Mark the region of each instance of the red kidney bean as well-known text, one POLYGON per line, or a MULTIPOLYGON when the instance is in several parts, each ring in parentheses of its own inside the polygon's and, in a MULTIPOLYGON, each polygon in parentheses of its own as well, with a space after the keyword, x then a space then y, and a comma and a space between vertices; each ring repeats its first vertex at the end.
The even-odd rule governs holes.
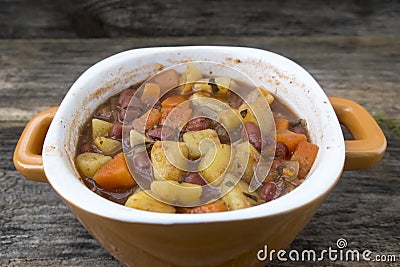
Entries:
POLYGON ((197 172, 189 172, 185 177, 183 181, 183 182, 195 184, 202 186, 206 184, 206 183, 199 173, 197 172))
POLYGON ((198 131, 202 130, 207 129, 210 127, 210 119, 203 117, 197 117, 187 122, 186 126, 186 130, 191 131, 198 131))
POLYGON ((110 138, 117 139, 122 139, 122 124, 116 123, 111 127, 111 128, 108 135, 109 135, 110 138))
POLYGON ((160 141, 160 140, 164 141, 165 140, 173 140, 174 134, 175 136, 175 131, 169 127, 163 126, 164 127, 159 127, 151 129, 148 132, 147 130, 146 136, 154 140, 160 141))
POLYGON ((135 90, 129 89, 124 89, 120 94, 118 100, 118 106, 122 109, 123 109, 127 108, 131 99, 135 93, 135 90))
POLYGON ((259 151, 261 151, 262 140, 261 133, 259 126, 256 123, 252 122, 245 122, 244 124, 245 130, 248 136, 249 142, 259 151))
POLYGON ((86 143, 82 145, 80 149, 81 154, 82 153, 89 152, 93 152, 93 149, 92 144, 88 143, 86 143))
POLYGON ((141 173, 145 175, 150 176, 151 174, 151 163, 147 153, 143 152, 142 153, 136 154, 133 160, 133 163, 136 170, 141 173))
POLYGON ((276 194, 277 188, 276 184, 272 182, 265 183, 261 190, 261 197, 264 201, 268 202, 272 200, 276 194))
POLYGON ((221 142, 221 143, 225 144, 230 142, 230 137, 228 133, 224 127, 220 124, 219 123, 215 123, 214 130, 216 131, 221 142))
POLYGON ((276 158, 280 158, 284 159, 289 156, 289 151, 287 147, 284 143, 280 142, 277 142, 276 145, 275 152, 275 156, 276 158))
POLYGON ((275 169, 274 170, 278 168, 279 167, 283 167, 286 165, 279 159, 274 159, 271 166, 271 169, 275 169))
POLYGON ((296 126, 292 128, 291 127, 291 131, 296 132, 294 133, 302 134, 306 135, 306 131, 305 127, 301 126, 296 126))

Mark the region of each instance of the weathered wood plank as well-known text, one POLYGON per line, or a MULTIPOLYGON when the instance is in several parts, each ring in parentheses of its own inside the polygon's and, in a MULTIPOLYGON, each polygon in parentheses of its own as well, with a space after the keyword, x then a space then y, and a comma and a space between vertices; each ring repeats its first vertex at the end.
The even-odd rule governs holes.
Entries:
POLYGON ((262 37, 229 37, 153 38, 102 39, 70 40, 7 40, 0 42, 0 65, 3 69, 0 73, 0 121, 25 121, 44 108, 59 104, 73 82, 89 66, 106 57, 121 51, 140 47, 157 46, 196 45, 206 44, 213 45, 226 45, 249 46, 269 50, 283 55, 299 63, 317 79, 328 95, 348 98, 357 101, 364 106, 371 112, 387 114, 388 118, 400 120, 399 113, 400 86, 396 69, 400 69, 400 36, 392 37, 276 37, 272 38, 262 37))
POLYGON ((163 36, 199 36, 212 35, 235 36, 243 35, 277 36, 348 35, 391 34, 399 34, 400 23, 398 19, 400 12, 399 2, 395 0, 356 0, 324 1, 312 0, 282 1, 278 0, 262 1, 253 0, 207 1, 207 5, 197 0, 187 1, 175 0, 169 1, 87 0, 83 1, 75 0, 61 1, 41 0, 37 1, 21 0, 6 1, 2 0, 0 4, 0 38, 22 38, 117 37, 163 36))
MULTIPOLYGON (((119 266, 118 262, 109 255, 87 232, 79 223, 49 185, 29 181, 20 176, 12 167, 12 155, 13 149, 23 128, 19 126, 14 127, 0 126, 0 162, 2 162, 0 173, 1 192, 0 197, 0 208, 2 212, 0 219, 1 238, 0 243, 0 265, 21 266, 19 265, 41 266, 45 265, 92 266, 96 265, 119 266)), ((313 249, 319 252, 329 247, 336 248, 336 239, 345 238, 348 242, 348 248, 362 250, 368 249, 376 253, 394 253, 399 254, 400 230, 397 224, 400 220, 400 197, 398 193, 398 179, 400 175, 400 149, 396 144, 400 143, 400 138, 387 131, 388 141, 388 151, 380 164, 371 170, 355 172, 346 172, 330 195, 305 229, 287 250, 295 249, 300 251, 304 249, 313 249)), ((331 262, 326 259, 318 264, 334 266, 344 266, 346 262, 331 262)), ((291 266, 292 262, 274 262, 273 266, 291 266)), ((352 262, 350 266, 365 266, 369 263, 363 262, 352 262)), ((303 262, 302 266, 314 266, 315 262, 303 262)), ((374 262, 368 264, 374 267, 374 262)))
MULTIPOLYGON (((49 185, 27 181, 17 173, 13 166, 12 156, 15 145, 26 121, 35 113, 44 108, 58 104, 74 80, 88 67, 97 61, 116 52, 137 47, 167 45, 214 44, 223 45, 247 45, 275 51, 295 60, 312 73, 329 95, 351 98, 363 104, 371 112, 382 113, 399 125, 400 78, 397 73, 400 61, 400 40, 399 36, 387 37, 366 37, 229 37, 147 38, 76 40, 4 40, 0 42, 0 160, 0 211, 0 265, 23 266, 65 265, 70 266, 121 266, 87 232, 78 222, 49 185)), ((399 255, 400 229, 397 225, 399 220, 400 197, 398 193, 398 179, 400 175, 400 136, 390 129, 390 123, 382 122, 388 141, 388 151, 380 164, 371 170, 344 173, 342 178, 310 223, 287 250, 313 249, 317 251, 335 247, 337 238, 346 238, 351 249, 368 249, 374 252, 399 255)), ((301 262, 302 266, 326 265, 335 266, 375 266, 374 262, 331 262, 327 260, 320 262, 301 262)), ((273 266, 291 266, 294 262, 274 262, 273 266)))

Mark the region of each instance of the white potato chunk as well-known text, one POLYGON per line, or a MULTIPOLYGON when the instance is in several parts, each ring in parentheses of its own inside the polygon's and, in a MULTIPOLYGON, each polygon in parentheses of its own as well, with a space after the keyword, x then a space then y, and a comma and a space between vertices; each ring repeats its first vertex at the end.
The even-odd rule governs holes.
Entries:
POLYGON ((180 79, 180 83, 183 84, 181 90, 182 93, 186 93, 190 91, 192 89, 193 83, 193 82, 198 80, 202 78, 202 74, 201 73, 193 63, 189 63, 191 64, 188 64, 186 72, 182 74, 181 78, 180 79))
POLYGON ((154 143, 151 152, 151 158, 153 170, 154 178, 157 180, 173 180, 177 181, 182 175, 187 166, 188 150, 184 142, 164 141, 158 141, 154 143))
POLYGON ((207 129, 203 130, 190 132, 186 132, 183 136, 183 140, 188 148, 189 152, 189 157, 193 159, 197 159, 203 154, 207 152, 211 147, 220 145, 220 141, 218 135, 216 131, 212 129, 207 129))
POLYGON ((154 212, 167 213, 175 213, 176 211, 175 207, 172 206, 155 199, 151 196, 145 191, 139 191, 128 198, 125 204, 125 206, 141 210, 154 212))
POLYGON ((121 149, 122 145, 120 141, 109 138, 103 137, 98 137, 94 140, 93 144, 101 151, 106 155, 110 155, 117 151, 117 150, 121 149))
POLYGON ((148 105, 152 105, 159 99, 161 92, 160 86, 158 84, 152 83, 146 83, 143 90, 142 95, 140 98, 141 102, 148 105))
POLYGON ((219 117, 221 122, 225 128, 229 131, 235 130, 235 129, 239 128, 242 122, 242 118, 239 112, 239 110, 235 109, 225 109, 219 112, 219 117))
POLYGON ((235 185, 235 181, 230 181, 232 180, 228 178, 224 180, 222 189, 223 195, 224 193, 223 199, 229 211, 230 210, 235 210, 242 209, 257 205, 263 203, 259 192, 257 191, 250 193, 248 189, 249 185, 245 182, 241 180, 235 185))
POLYGON ((133 147, 134 147, 138 145, 144 145, 146 141, 147 142, 150 142, 151 140, 143 134, 135 130, 131 130, 130 133, 130 146, 133 147))
POLYGON ((259 97, 263 97, 268 104, 271 105, 274 101, 274 96, 265 89, 265 87, 261 86, 260 86, 254 90, 250 93, 249 94, 246 99, 249 103, 256 102, 257 102, 259 97))
POLYGON ((214 148, 210 148, 206 153, 201 159, 199 165, 200 172, 203 176, 209 183, 213 183, 213 185, 219 185, 222 181, 222 179, 218 179, 223 175, 229 164, 231 155, 231 147, 226 144, 222 144, 214 148))
POLYGON ((180 183, 176 181, 153 181, 150 186, 152 192, 163 200, 167 201, 168 203, 172 203, 181 205, 185 206, 189 206, 197 204, 200 201, 202 193, 202 187, 198 185, 189 183, 180 183))
POLYGON ((243 103, 239 108, 239 112, 242 118, 243 122, 253 122, 257 124, 258 126, 258 122, 252 110, 247 104, 243 103))
POLYGON ((99 136, 103 136, 107 134, 110 130, 113 125, 112 123, 98 119, 92 119, 91 130, 92 128, 92 138, 95 138, 99 136))
POLYGON ((233 160, 231 166, 230 164, 229 172, 237 177, 241 177, 245 182, 249 183, 253 177, 254 173, 254 169, 256 165, 260 158, 260 153, 247 141, 236 146, 234 150, 233 160))
POLYGON ((207 92, 210 93, 226 95, 229 90, 229 89, 233 90, 237 88, 235 81, 228 77, 218 77, 214 78, 209 78, 201 79, 195 82, 193 85, 194 90, 199 91, 207 92))
POLYGON ((107 156, 96 153, 87 152, 77 156, 76 161, 77 167, 80 172, 84 175, 88 177, 93 177, 98 170, 102 166, 110 160, 113 159, 109 156, 107 156))

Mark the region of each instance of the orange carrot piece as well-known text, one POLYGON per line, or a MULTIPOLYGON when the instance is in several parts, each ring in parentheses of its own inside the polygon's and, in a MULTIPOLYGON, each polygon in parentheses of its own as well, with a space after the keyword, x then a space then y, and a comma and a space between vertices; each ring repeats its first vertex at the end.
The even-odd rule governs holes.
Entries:
POLYGON ((154 125, 158 124, 161 118, 161 112, 158 110, 153 108, 147 112, 140 117, 135 120, 132 124, 134 129, 140 133, 144 133, 144 130, 148 130, 152 128, 153 128, 154 125))
POLYGON ((228 210, 224 201, 222 200, 217 200, 217 201, 207 204, 192 208, 187 210, 186 212, 191 214, 210 213, 227 211, 228 210))
POLYGON ((165 99, 161 104, 162 107, 165 108, 173 108, 177 106, 186 100, 184 99, 186 98, 181 97, 183 96, 174 95, 165 99))
POLYGON ((289 124, 289 120, 288 120, 284 118, 276 117, 278 118, 274 118, 275 122, 276 131, 283 130, 289 130, 290 125, 289 124))
POLYGON ((299 162, 299 169, 298 178, 302 179, 306 177, 312 166, 318 153, 319 149, 320 148, 316 145, 305 141, 304 142, 300 142, 297 146, 295 151, 291 158, 291 160, 293 160, 299 162))
POLYGON ((294 152, 294 151, 299 143, 305 141, 307 141, 307 137, 303 134, 298 134, 293 132, 289 130, 279 130, 281 131, 277 131, 276 137, 276 141, 284 143, 287 147, 290 153, 294 152))
POLYGON ((127 187, 131 187, 137 184, 131 175, 129 170, 126 164, 124 155, 121 151, 121 153, 117 154, 113 159, 109 161, 100 168, 95 174, 93 178, 96 182, 98 184, 102 187, 106 189, 122 188, 127 187))
POLYGON ((169 114, 173 109, 174 108, 162 108, 161 111, 161 125, 163 125, 165 120, 169 114))

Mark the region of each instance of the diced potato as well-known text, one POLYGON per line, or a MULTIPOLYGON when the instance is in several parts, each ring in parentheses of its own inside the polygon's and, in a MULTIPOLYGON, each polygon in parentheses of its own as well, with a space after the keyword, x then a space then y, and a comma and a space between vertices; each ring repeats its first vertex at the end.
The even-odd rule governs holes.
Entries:
POLYGON ((194 108, 201 109, 204 114, 205 112, 204 108, 205 109, 209 109, 213 111, 213 113, 217 113, 229 107, 227 104, 224 104, 220 101, 212 97, 207 93, 199 92, 195 92, 197 93, 192 94, 190 98, 191 103, 194 108))
POLYGON ((176 211, 175 207, 172 206, 162 202, 155 199, 151 196, 145 191, 140 191, 136 193, 135 193, 128 198, 125 204, 125 206, 141 210, 154 212, 167 213, 175 213, 176 211))
POLYGON ((158 141, 154 143, 151 152, 151 158, 153 170, 154 178, 157 180, 173 180, 177 181, 182 175, 183 171, 187 167, 188 149, 184 142, 164 141, 158 141))
POLYGON ((144 142, 151 142, 151 140, 149 138, 135 130, 131 130, 130 133, 130 146, 133 147, 137 146, 138 145, 142 145, 146 143, 144 142))
POLYGON ((236 146, 234 152, 233 160, 231 165, 228 172, 238 177, 242 177, 245 182, 250 183, 251 179, 253 178, 255 165, 259 161, 260 153, 247 141, 236 146))
POLYGON ((235 183, 229 180, 230 179, 225 179, 223 185, 222 191, 224 194, 223 199, 229 211, 230 210, 235 210, 242 209, 257 205, 262 203, 261 197, 258 191, 250 193, 248 189, 249 185, 245 182, 241 180, 232 188, 235 183))
POLYGON ((107 134, 109 132, 113 125, 112 123, 98 119, 92 119, 92 138, 95 138, 99 136, 103 136, 107 134))
POLYGON ((162 92, 173 89, 179 85, 179 74, 174 69, 170 69, 168 70, 161 72, 163 73, 158 73, 154 78, 154 82, 159 85, 162 92))
POLYGON ((88 177, 93 177, 100 167, 112 159, 110 156, 106 156, 96 153, 87 152, 77 156, 76 161, 77 167, 80 172, 84 175, 88 177))
POLYGON ((148 105, 152 105, 155 103, 156 103, 160 96, 161 92, 160 86, 158 84, 152 83, 146 83, 143 90, 142 95, 140 98, 140 100, 144 103, 148 105))
POLYGON ((193 159, 196 159, 200 157, 202 153, 206 153, 208 149, 212 147, 213 146, 220 146, 220 141, 218 137, 218 135, 216 131, 212 129, 205 129, 205 130, 190 132, 186 132, 183 136, 183 140, 188 148, 189 152, 189 157, 193 159))
POLYGON ((242 122, 242 118, 239 112, 239 110, 235 109, 225 109, 219 112, 219 117, 221 122, 228 131, 238 129, 242 122))
POLYGON ((102 137, 100 136, 95 139, 93 143, 96 147, 106 155, 110 155, 112 154, 121 148, 122 146, 121 142, 110 138, 102 137))
POLYGON ((246 99, 249 103, 254 102, 258 100, 258 97, 262 95, 269 105, 273 105, 272 104, 274 101, 274 96, 266 90, 263 86, 259 86, 258 88, 254 90, 248 95, 246 99))
POLYGON ((237 88, 236 84, 231 78, 227 77, 217 77, 215 78, 211 78, 201 79, 195 82, 193 85, 194 90, 199 91, 207 92, 210 93, 226 95, 229 90, 229 89, 233 90, 237 88))
POLYGON ((193 85, 193 82, 201 79, 202 78, 202 74, 201 73, 193 63, 189 63, 186 72, 181 75, 180 82, 182 84, 184 84, 181 89, 182 94, 183 93, 186 93, 190 91, 193 85))
POLYGON ((247 104, 243 103, 239 108, 239 113, 243 120, 243 122, 253 122, 257 124, 258 126, 258 122, 253 112, 247 104))
POLYGON ((206 153, 201 159, 199 165, 200 172, 203 176, 209 183, 213 183, 214 185, 218 185, 223 181, 218 179, 223 175, 229 164, 231 155, 231 147, 226 144, 222 144, 214 148, 209 149, 206 153))
POLYGON ((153 181, 150 186, 151 190, 153 193, 169 203, 180 204, 178 205, 189 206, 197 204, 201 200, 202 191, 202 187, 198 185, 189 183, 181 183, 174 181, 153 181))

